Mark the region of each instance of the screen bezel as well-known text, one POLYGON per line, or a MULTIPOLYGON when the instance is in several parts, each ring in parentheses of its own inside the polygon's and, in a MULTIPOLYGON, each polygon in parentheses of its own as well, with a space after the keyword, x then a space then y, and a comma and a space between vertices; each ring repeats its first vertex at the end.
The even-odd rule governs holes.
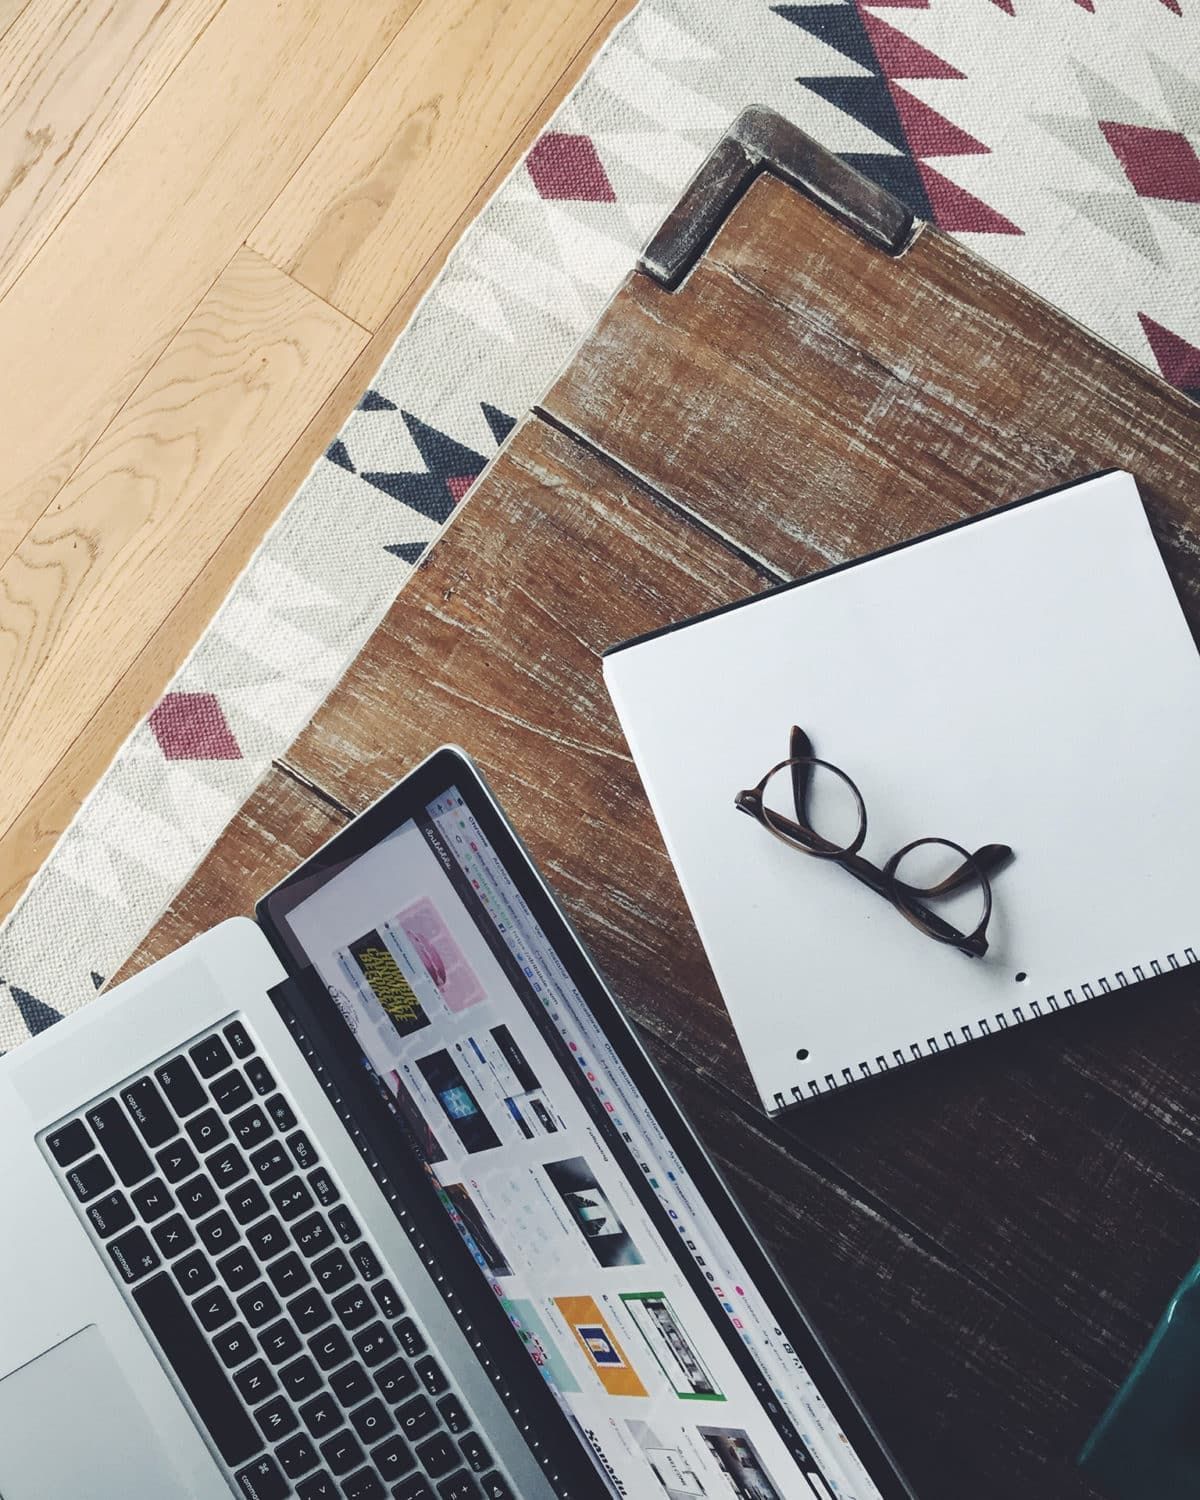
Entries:
MULTIPOLYGON (((272 946, 307 1000, 301 1022, 317 1032, 317 1046, 340 1053, 344 1072, 347 1050, 342 1038, 319 1024, 310 1003, 316 993, 323 1002, 326 993, 287 925, 287 914, 347 865, 423 811, 453 786, 457 789, 501 861, 692 1180, 707 1209, 732 1246, 754 1284, 885 1500, 915 1500, 914 1494, 832 1358, 670 1092, 638 1036, 606 986, 589 955, 471 757, 457 746, 442 746, 372 804, 258 902, 255 915, 272 946)), ((501 1320, 505 1337, 523 1361, 532 1383, 522 1381, 531 1398, 577 1444, 577 1436, 509 1327, 499 1303, 469 1257, 465 1265, 501 1320)), ((394 1132, 393 1122, 380 1105, 364 1110, 359 1121, 377 1146, 381 1120, 394 1132)), ((463 1288, 478 1319, 498 1327, 469 1287, 463 1288)), ((510 1360, 504 1360, 510 1378, 518 1378, 510 1360)), ((350 1053, 360 1052, 347 1031, 350 1053)), ((430 1192, 429 1207, 438 1207, 430 1192)))

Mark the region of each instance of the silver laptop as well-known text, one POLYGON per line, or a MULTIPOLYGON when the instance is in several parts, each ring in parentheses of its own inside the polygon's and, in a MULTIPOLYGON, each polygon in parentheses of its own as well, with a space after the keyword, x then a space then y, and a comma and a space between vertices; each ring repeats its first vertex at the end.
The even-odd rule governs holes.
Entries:
POLYGON ((725 1189, 469 758, 442 748, 260 902, 255 920, 229 920, 0 1061, 0 1498, 10 1500, 151 1500, 232 1495, 245 1500, 545 1500, 580 1497, 890 1500, 911 1494, 725 1189))

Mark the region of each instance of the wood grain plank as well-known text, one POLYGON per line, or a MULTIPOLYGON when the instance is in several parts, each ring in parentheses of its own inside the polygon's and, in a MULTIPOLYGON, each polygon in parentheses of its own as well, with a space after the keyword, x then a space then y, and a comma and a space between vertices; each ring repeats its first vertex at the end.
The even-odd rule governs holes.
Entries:
POLYGON ((930 227, 896 261, 863 243, 825 212, 774 178, 755 181, 686 282, 673 294, 637 273, 610 305, 543 404, 547 412, 788 576, 803 575, 1073 477, 1119 465, 1135 472, 1194 627, 1200 626, 1200 526, 1191 498, 1200 493, 1200 407, 930 227))
MULTIPOLYGON (((586 69, 593 49, 621 15, 629 10, 633 0, 618 0, 497 162, 488 178, 465 199, 457 219, 325 401, 198 576, 191 580, 162 624, 149 637, 133 662, 109 688, 103 701, 61 758, 46 770, 41 784, 0 837, 0 919, 10 910, 135 723, 150 710, 228 592, 245 563, 356 404, 458 239, 586 69)), ((471 185, 446 183, 445 199, 468 193, 471 185)))
MULTIPOLYGON (((1016 1485, 1035 1499, 1078 1500, 1093 1493, 1074 1477, 1065 1451, 1048 1461, 1030 1421, 1030 1411, 1044 1412, 1069 1431, 1078 1420, 1079 1373, 1046 1330, 1024 1318, 992 1290, 972 1288, 931 1249, 791 1156, 759 1121, 747 1121, 711 1082, 706 1082, 671 1048, 654 1047, 669 1082, 702 1130, 735 1189, 761 1226, 779 1262, 881 1421, 884 1432, 927 1500, 959 1500, 967 1492, 978 1500, 1006 1500, 1016 1485), (963 1416, 986 1404, 989 1420, 977 1425, 963 1416), (930 1359, 930 1347, 946 1353, 945 1364, 930 1359)), ((252 911, 255 899, 338 830, 342 816, 296 781, 276 770, 265 779, 116 981, 161 957, 223 917, 252 911)), ((1085 1372, 1084 1399, 1100 1400, 1101 1381, 1085 1372)))
POLYGON ((0 295, 1 299, 221 6, 222 0, 186 0, 167 6, 160 0, 116 0, 110 5, 80 5, 77 0, 34 0, 0 40, 0 76, 6 85, 0 99, 0 295))
POLYGON ((28 6, 32 0, 0 0, 0 40, 4 37, 28 6))
POLYGON ((365 0, 346 8, 310 0, 276 8, 251 0, 229 0, 0 303, 0 346, 5 352, 0 398, 5 415, 6 461, 0 485, 0 563, 12 552, 197 303, 400 26, 416 0, 365 0))
POLYGON ((445 182, 477 183, 487 176, 497 156, 497 142, 511 142, 609 8, 611 0, 549 0, 538 7, 521 0, 425 0, 249 237, 249 243, 277 265, 366 327, 376 328, 457 214, 458 200, 444 191, 445 182))
POLYGON ((252 915, 257 899, 311 855, 346 822, 334 808, 287 775, 273 769, 260 782, 189 881, 134 954, 109 983, 116 984, 179 947, 226 916, 252 915))
POLYGON ((174 604, 182 580, 196 575, 251 501, 304 422, 367 339, 363 331, 247 248, 237 254, 67 484, 0 571, 0 757, 9 768, 0 791, 0 828, 5 828, 36 787, 39 768, 58 760, 94 712, 112 676, 119 675, 174 604))

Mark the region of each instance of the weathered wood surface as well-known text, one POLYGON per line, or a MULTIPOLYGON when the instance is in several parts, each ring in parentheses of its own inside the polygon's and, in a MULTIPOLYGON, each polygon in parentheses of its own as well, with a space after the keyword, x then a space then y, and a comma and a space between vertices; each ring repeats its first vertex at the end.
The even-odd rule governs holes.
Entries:
POLYGON ((870 249, 778 181, 758 179, 685 283, 672 294, 635 274, 545 403, 547 420, 526 423, 259 798, 237 820, 143 950, 150 956, 253 899, 336 825, 338 814, 294 778, 356 812, 439 741, 458 739, 478 757, 695 1120, 926 1500, 1075 1500, 1091 1494, 1072 1458, 1200 1244, 1193 1149, 1200 1126, 1200 994, 1187 972, 888 1076, 765 1125, 602 686, 597 653, 618 639, 1094 468, 1125 464, 1137 474, 1193 627, 1200 620, 1198 414, 1184 399, 931 231, 898 261, 870 249))

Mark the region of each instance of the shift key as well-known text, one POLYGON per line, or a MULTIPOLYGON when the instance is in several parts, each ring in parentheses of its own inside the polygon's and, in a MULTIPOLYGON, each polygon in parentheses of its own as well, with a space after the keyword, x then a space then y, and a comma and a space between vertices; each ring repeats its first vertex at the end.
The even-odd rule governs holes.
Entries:
POLYGON ((149 1156, 133 1130, 128 1117, 117 1100, 110 1098, 88 1112, 87 1119, 99 1148, 108 1159, 122 1184, 128 1187, 151 1175, 153 1165, 149 1156))

